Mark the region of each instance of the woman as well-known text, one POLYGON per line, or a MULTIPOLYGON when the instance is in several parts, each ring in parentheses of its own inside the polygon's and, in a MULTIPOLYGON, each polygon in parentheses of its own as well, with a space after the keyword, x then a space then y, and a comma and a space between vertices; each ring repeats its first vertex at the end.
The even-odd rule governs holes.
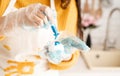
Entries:
MULTIPOLYGON (((18 27, 23 27, 23 25, 27 26, 31 26, 37 28, 39 27, 37 26, 42 26, 50 21, 51 23, 55 24, 54 21, 53 14, 50 8, 49 9, 50 4, 50 0, 18 0, 16 1, 14 6, 19 9, 17 11, 9 13, 6 16, 6 11, 8 7, 9 5, 10 7, 10 0, 1 0, 0 5, 0 14, 1 15, 0 20, 0 26, 1 44, 0 53, 1 51, 0 60, 0 66, 2 70, 0 73, 5 73, 6 76, 11 76, 14 74, 20 75, 20 76, 24 75, 37 76, 41 75, 42 76, 47 76, 50 74, 52 74, 52 76, 57 76, 57 72, 56 70, 62 70, 66 69, 70 67, 75 63, 78 58, 79 54, 79 52, 77 51, 68 59, 63 61, 59 64, 55 64, 45 61, 47 60, 41 59, 37 54, 33 55, 34 52, 28 53, 31 49, 34 50, 38 51, 42 45, 36 42, 39 42, 44 44, 43 40, 41 37, 45 38, 47 38, 42 36, 45 34, 47 35, 45 36, 50 36, 49 33, 44 33, 47 32, 43 30, 39 32, 40 37, 39 37, 35 37, 38 36, 38 31, 32 32, 32 33, 27 31, 27 32, 20 28, 18 27), (31 41, 36 44, 31 46, 30 44, 29 46, 29 41, 31 41), (25 52, 26 53, 30 55, 28 57, 24 57, 25 52), (18 70, 11 72, 8 71, 16 69, 18 70), (28 47, 26 50, 21 48, 25 48, 28 47), (39 41, 37 41, 38 39, 36 38, 40 38, 39 41), (19 66, 13 66, 17 64, 19 66), (29 70, 23 70, 23 68, 29 70), (25 40, 28 38, 30 40, 25 40), (27 68, 26 67, 26 66, 30 68, 29 69, 27 68), (40 3, 41 4, 36 4, 36 3, 40 3), (24 35, 25 37, 25 38, 23 37, 24 35), (17 45, 17 46, 14 45, 18 44, 17 45), (44 12, 45 14, 42 13, 44 12), (28 50, 29 50, 29 51, 25 51, 28 50), (51 70, 52 69, 53 69, 55 70, 51 70)), ((80 4, 80 0, 59 0, 55 0, 55 6, 57 11, 58 27, 59 31, 61 31, 66 30, 75 35, 77 35, 77 32, 79 32, 81 38, 82 36, 82 34, 80 30, 80 6, 77 10, 77 8, 80 4), (78 26, 79 30, 77 30, 77 28, 78 26)), ((48 39, 47 39, 45 40, 50 40, 48 39)))

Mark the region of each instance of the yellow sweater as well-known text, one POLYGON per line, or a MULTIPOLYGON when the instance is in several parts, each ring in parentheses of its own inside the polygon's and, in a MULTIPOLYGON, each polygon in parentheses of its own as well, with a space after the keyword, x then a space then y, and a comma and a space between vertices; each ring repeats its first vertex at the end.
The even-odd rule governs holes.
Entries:
MULTIPOLYGON (((71 0, 70 4, 69 5, 66 9, 62 9, 60 5, 61 1, 62 0, 55 0, 55 6, 57 11, 58 27, 58 28, 60 31, 65 30, 75 35, 76 35, 77 21, 77 16, 78 16, 76 4, 75 0, 71 0)), ((79 52, 77 51, 78 52, 74 53, 71 59, 71 60, 64 62, 63 62, 60 64, 56 65, 49 63, 49 65, 51 68, 61 70, 69 68, 71 66, 75 63, 79 56, 79 52)), ((49 6, 50 4, 50 0, 17 0, 15 4, 15 7, 19 8, 24 7, 30 4, 37 3, 45 4, 45 5, 49 6)), ((5 11, 8 5, 10 0, 0 0, 0 16, 2 16, 2 15, 5 11)))

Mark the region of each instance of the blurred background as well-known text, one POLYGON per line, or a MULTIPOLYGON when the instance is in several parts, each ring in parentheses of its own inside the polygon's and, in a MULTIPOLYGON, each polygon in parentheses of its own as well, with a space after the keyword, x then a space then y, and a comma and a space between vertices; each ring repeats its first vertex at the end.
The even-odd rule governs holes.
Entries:
POLYGON ((61 76, 120 76, 120 0, 81 0, 81 16, 82 22, 81 22, 83 29, 84 36, 83 37, 84 40, 89 47, 91 47, 91 51, 89 52, 83 53, 82 51, 78 62, 79 63, 75 63, 77 64, 68 70, 60 72, 61 76))

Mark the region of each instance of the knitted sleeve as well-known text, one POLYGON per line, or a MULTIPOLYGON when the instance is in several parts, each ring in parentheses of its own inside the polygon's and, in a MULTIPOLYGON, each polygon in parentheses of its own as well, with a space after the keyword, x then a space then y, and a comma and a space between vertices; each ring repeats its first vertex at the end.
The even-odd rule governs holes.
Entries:
POLYGON ((0 0, 0 15, 1 17, 4 13, 9 4, 10 0, 0 0))

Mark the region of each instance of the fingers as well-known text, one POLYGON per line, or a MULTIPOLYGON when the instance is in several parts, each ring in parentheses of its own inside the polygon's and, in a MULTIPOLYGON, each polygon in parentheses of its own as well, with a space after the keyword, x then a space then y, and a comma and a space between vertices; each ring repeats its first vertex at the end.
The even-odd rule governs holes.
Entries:
MULTIPOLYGON (((43 13, 46 17, 43 19, 46 20, 47 20, 47 24, 49 20, 49 22, 54 23, 54 15, 53 10, 49 7, 44 5, 40 5, 42 6, 38 9, 42 12, 42 15, 43 13), (47 18, 48 19, 46 19, 46 18, 47 18)), ((40 13, 39 12, 39 14, 40 14, 40 13)), ((45 22, 46 24, 46 21, 45 22)))
POLYGON ((36 25, 35 24, 36 27, 40 25, 41 26, 43 26, 44 25, 43 20, 44 19, 37 17, 39 16, 34 15, 33 20, 32 20, 36 25))
POLYGON ((48 19, 46 15, 44 14, 42 13, 44 12, 38 11, 37 16, 43 20, 43 26, 46 25, 48 25, 48 19))
MULTIPOLYGON (((47 6, 43 5, 41 5, 40 9, 39 7, 40 12, 42 12, 43 16, 44 14, 45 16, 43 19, 43 20, 45 24, 49 24, 50 21, 51 23, 55 24, 54 21, 54 14, 52 9, 47 6)), ((41 14, 41 13, 39 13, 37 14, 41 14)))
POLYGON ((40 9, 37 11, 37 16, 43 20, 44 25, 45 25, 49 26, 49 22, 53 23, 54 24, 53 18, 54 20, 53 15, 53 11, 48 7, 44 5, 42 5, 38 8, 40 9))
POLYGON ((53 19, 53 15, 52 10, 48 7, 44 5, 38 4, 33 4, 29 6, 28 6, 25 11, 25 14, 27 18, 30 22, 30 24, 36 26, 34 27, 40 26, 49 25, 49 22, 53 23, 54 22, 53 19))
POLYGON ((47 6, 44 12, 47 16, 47 18, 51 23, 55 24, 54 21, 54 15, 53 10, 48 7, 47 6))

